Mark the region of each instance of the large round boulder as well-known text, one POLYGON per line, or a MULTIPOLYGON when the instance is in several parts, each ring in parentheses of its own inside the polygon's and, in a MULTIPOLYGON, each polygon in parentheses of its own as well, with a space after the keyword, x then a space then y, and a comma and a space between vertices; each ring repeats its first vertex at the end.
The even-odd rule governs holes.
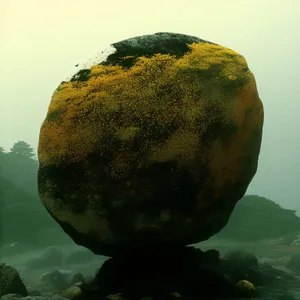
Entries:
POLYGON ((41 127, 38 152, 39 161, 38 184, 40 198, 51 215, 75 242, 90 249, 95 253, 112 256, 122 251, 162 245, 187 245, 207 239, 221 230, 226 224, 237 202, 244 194, 257 169, 262 134, 263 116, 263 107, 257 91, 255 79, 244 57, 230 49, 192 36, 170 33, 158 33, 132 38, 113 44, 101 52, 99 57, 85 65, 79 65, 76 73, 60 84, 53 94, 46 118, 41 127))

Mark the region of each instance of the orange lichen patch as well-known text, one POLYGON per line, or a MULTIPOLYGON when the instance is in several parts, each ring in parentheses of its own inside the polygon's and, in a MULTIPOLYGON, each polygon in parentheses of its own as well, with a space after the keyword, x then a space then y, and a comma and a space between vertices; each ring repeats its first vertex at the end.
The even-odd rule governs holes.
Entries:
POLYGON ((210 162, 209 166, 211 171, 212 177, 211 179, 213 183, 216 198, 223 194, 229 188, 239 179, 240 180, 245 172, 244 160, 247 155, 254 132, 262 127, 263 117, 263 113, 262 104, 257 92, 254 76, 238 93, 236 98, 235 111, 226 117, 239 128, 238 129, 225 149, 220 141, 214 142, 214 147, 211 151, 210 158, 210 162))
MULTIPOLYGON (((261 102, 258 95, 256 84, 256 83, 253 76, 251 80, 238 92, 235 108, 236 108, 235 115, 235 124, 239 126, 240 128, 249 124, 249 122, 254 123, 255 126, 257 124, 257 120, 255 120, 252 117, 251 120, 247 120, 248 116, 247 112, 252 111, 250 110, 255 110, 256 108, 261 106, 261 102)), ((257 115, 253 116, 257 118, 257 115)))
MULTIPOLYGON (((171 138, 164 154, 165 159, 175 155, 183 156, 183 152, 187 153, 186 146, 180 144, 190 145, 192 153, 198 142, 197 139, 190 141, 197 133, 196 119, 202 118, 207 125, 214 120, 215 116, 206 114, 204 108, 208 105, 216 105, 229 112, 234 104, 229 104, 237 92, 237 86, 228 90, 226 86, 227 82, 247 82, 252 76, 251 71, 244 71, 248 68, 245 59, 236 52, 221 46, 203 43, 189 45, 191 50, 177 60, 175 56, 164 54, 157 54, 149 58, 140 57, 130 69, 126 69, 121 66, 103 65, 96 65, 92 67, 87 81, 74 81, 62 83, 53 95, 48 112, 48 116, 54 112, 59 112, 59 118, 51 120, 46 118, 41 129, 39 144, 39 159, 43 164, 58 163, 63 159, 75 162, 80 160, 88 153, 92 151, 99 151, 96 147, 103 139, 103 129, 114 137, 118 137, 121 141, 132 140, 136 132, 134 128, 146 131, 148 127, 140 128, 140 123, 146 120, 161 127, 174 123, 177 127, 187 131, 187 141, 182 138, 171 138)), ((149 149, 157 146, 156 141, 145 141, 141 143, 149 149)), ((244 121, 236 120, 238 124, 244 121)))
POLYGON ((54 126, 53 124, 47 124, 47 132, 43 138, 43 143, 40 142, 38 150, 39 160, 42 162, 46 162, 50 161, 54 164, 66 163, 70 161, 78 161, 84 158, 87 152, 88 151, 92 151, 94 148, 94 144, 97 140, 94 135, 92 131, 86 132, 85 128, 81 126, 65 127, 54 126), (46 144, 51 145, 51 151, 44 151, 44 147, 48 146, 46 144), (69 133, 66 136, 66 130, 69 133), (80 135, 80 139, 76 138, 80 135), (65 142, 60 142, 63 140, 65 142))

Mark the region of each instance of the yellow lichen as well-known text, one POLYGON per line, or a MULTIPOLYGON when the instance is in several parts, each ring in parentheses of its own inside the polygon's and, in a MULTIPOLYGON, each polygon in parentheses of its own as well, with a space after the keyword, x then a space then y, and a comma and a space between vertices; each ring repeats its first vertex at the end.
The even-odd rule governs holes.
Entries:
POLYGON ((199 148, 199 136, 195 133, 182 131, 175 134, 164 143, 155 147, 151 152, 151 156, 149 158, 150 161, 160 162, 172 160, 179 160, 187 161, 193 159, 199 148))
POLYGON ((182 297, 180 293, 176 292, 171 292, 169 295, 174 298, 181 298, 182 297))
POLYGON ((237 290, 238 288, 238 292, 240 295, 244 295, 246 296, 255 294, 256 290, 255 286, 250 282, 247 280, 239 280, 237 284, 236 285, 237 290))
MULTIPOLYGON (((46 208, 50 210, 59 221, 67 223, 73 227, 79 232, 88 235, 93 232, 95 238, 100 242, 104 242, 111 243, 115 242, 115 237, 108 221, 105 215, 99 211, 95 212, 95 210, 92 206, 92 204, 88 205, 87 209, 86 209, 80 213, 73 213, 70 208, 65 207, 60 209, 57 204, 53 198, 48 192, 45 192, 40 194, 41 199, 43 202, 46 208), (96 232, 95 230, 95 224, 98 224, 96 232)), ((49 180, 49 184, 48 188, 44 187, 45 191, 53 190, 54 186, 53 187, 49 180)), ((92 201, 87 198, 86 201, 92 201)))
POLYGON ((117 129, 116 136, 122 141, 126 141, 131 140, 135 137, 139 130, 139 128, 137 127, 127 127, 125 128, 123 127, 118 130, 117 129))
POLYGON ((68 298, 69 299, 75 299, 77 297, 79 298, 83 293, 79 286, 72 286, 62 291, 61 295, 64 297, 68 298))
POLYGON ((230 80, 236 80, 237 78, 237 77, 233 75, 229 75, 228 78, 230 80))
MULTIPOLYGON (((165 145, 158 145, 153 141, 143 141, 140 150, 147 151, 154 149, 153 159, 158 160, 169 159, 173 157, 187 157, 193 154, 198 146, 198 138, 200 134, 196 128, 196 122, 199 117, 204 118, 206 125, 211 121, 205 117, 203 108, 215 101, 223 109, 230 111, 231 107, 228 103, 228 99, 234 97, 236 90, 224 91, 222 84, 227 82, 242 80, 247 81, 253 77, 251 71, 244 71, 247 66, 245 59, 237 53, 222 46, 205 43, 195 43, 189 46, 191 50, 177 60, 175 56, 164 54, 157 54, 149 58, 139 57, 131 68, 126 69, 118 65, 96 65, 92 67, 87 81, 63 82, 53 94, 47 115, 58 111, 59 118, 45 120, 41 129, 39 144, 39 161, 44 164, 50 163, 58 164, 64 160, 71 161, 79 161, 88 153, 94 151, 100 151, 98 147, 102 142, 102 133, 104 129, 123 141, 132 140, 140 127, 139 123, 146 121, 161 127, 167 126, 172 122, 181 128, 165 145), (212 79, 207 76, 207 72, 214 72, 212 79), (119 120, 115 119, 117 113, 119 120)), ((128 163, 123 162, 115 164, 117 168, 123 170, 128 163)))

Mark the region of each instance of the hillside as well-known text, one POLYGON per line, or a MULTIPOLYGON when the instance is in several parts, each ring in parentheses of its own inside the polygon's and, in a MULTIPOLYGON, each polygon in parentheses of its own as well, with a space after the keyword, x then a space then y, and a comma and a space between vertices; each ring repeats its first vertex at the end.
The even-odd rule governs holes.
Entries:
POLYGON ((50 231, 56 230, 58 236, 65 235, 60 228, 48 213, 38 198, 17 187, 14 183, 6 179, 2 178, 1 181, 1 203, 0 226, 0 231, 1 235, 0 244, 4 245, 9 243, 20 242, 27 244, 38 245, 44 238, 44 240, 48 238, 47 231, 52 230, 50 231))
POLYGON ((255 241, 257 240, 278 238, 287 235, 300 232, 300 218, 296 215, 294 210, 285 209, 274 202, 266 198, 254 195, 250 195, 244 197, 239 201, 234 210, 228 223, 222 231, 218 235, 218 237, 227 238, 242 241, 255 241))

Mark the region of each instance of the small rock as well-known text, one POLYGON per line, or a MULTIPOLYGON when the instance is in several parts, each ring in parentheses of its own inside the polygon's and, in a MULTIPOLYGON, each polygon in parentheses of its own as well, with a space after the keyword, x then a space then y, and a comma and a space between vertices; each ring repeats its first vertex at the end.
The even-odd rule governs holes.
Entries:
POLYGON ((80 287, 76 286, 72 286, 68 288, 61 293, 62 295, 63 296, 69 299, 78 299, 80 295, 81 297, 83 294, 82 289, 81 291, 80 287))
POLYGON ((254 296, 256 293, 256 289, 254 285, 250 282, 246 280, 240 280, 236 285, 236 291, 238 296, 242 296, 245 297, 250 296, 254 296))
POLYGON ((182 297, 180 293, 176 292, 173 292, 169 294, 170 297, 175 298, 181 298, 182 297))
POLYGON ((27 296, 28 292, 24 284, 21 279, 19 274, 16 269, 4 263, 0 263, 0 283, 1 281, 0 290, 0 297, 7 294, 14 293, 23 296, 27 296))
POLYGON ((108 295, 105 297, 105 300, 123 300, 127 299, 121 294, 123 293, 118 293, 114 294, 108 295))

